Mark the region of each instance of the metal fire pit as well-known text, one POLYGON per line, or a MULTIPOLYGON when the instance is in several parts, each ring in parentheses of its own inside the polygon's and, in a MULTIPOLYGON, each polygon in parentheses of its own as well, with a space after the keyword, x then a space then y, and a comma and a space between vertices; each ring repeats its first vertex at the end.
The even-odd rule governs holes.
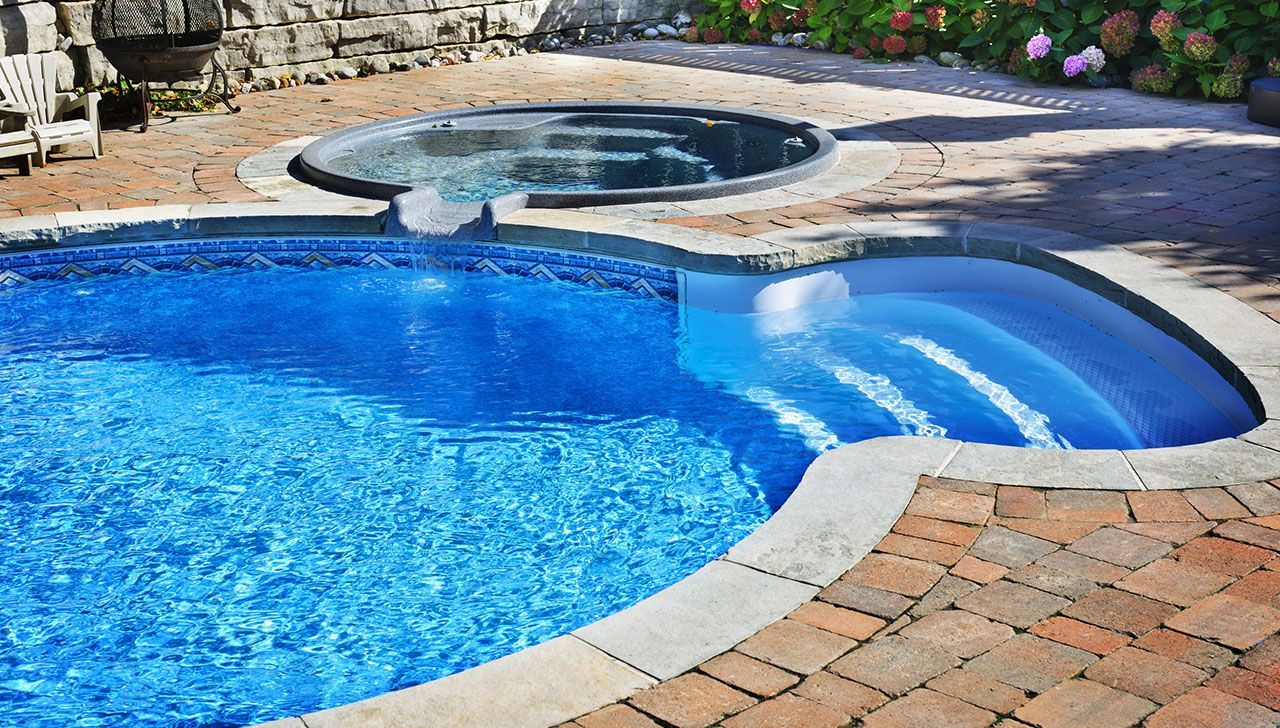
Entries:
POLYGON ((140 99, 143 133, 149 128, 151 107, 167 101, 184 101, 206 97, 221 102, 232 114, 241 110, 231 103, 228 74, 215 57, 223 32, 223 11, 219 0, 99 0, 94 4, 93 31, 98 48, 124 78, 140 85, 140 99), (191 90, 172 87, 179 82, 203 81, 206 66, 211 68, 208 84, 202 89, 191 90), (153 83, 169 86, 165 90, 179 93, 179 98, 164 100, 154 98, 153 83))

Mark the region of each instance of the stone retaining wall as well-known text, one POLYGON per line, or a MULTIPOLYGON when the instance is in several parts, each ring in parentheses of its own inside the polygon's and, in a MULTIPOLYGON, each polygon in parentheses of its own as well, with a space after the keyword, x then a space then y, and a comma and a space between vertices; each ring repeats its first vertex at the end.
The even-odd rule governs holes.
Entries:
MULTIPOLYGON (((478 50, 488 53, 507 50, 551 33, 605 32, 642 21, 666 20, 690 5, 689 0, 223 0, 228 24, 220 59, 237 77, 248 80, 294 72, 328 72, 348 67, 362 70, 378 57, 393 64, 406 63, 425 53, 478 50)), ((0 55, 23 53, 56 53, 60 61, 59 86, 106 83, 114 79, 115 73, 95 45, 91 30, 92 0, 49 2, 42 0, 0 0, 0 55)))

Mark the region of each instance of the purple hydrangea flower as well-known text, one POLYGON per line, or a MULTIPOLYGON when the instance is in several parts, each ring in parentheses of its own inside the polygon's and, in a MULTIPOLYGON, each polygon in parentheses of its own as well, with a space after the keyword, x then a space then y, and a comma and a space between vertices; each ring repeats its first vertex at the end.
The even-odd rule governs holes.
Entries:
POLYGON ((1073 55, 1068 57, 1064 60, 1063 67, 1063 72, 1068 77, 1074 77, 1085 71, 1089 64, 1086 58, 1082 55, 1073 55))
POLYGON ((1045 57, 1048 53, 1052 46, 1052 41, 1046 34, 1039 34, 1029 40, 1026 47, 1028 57, 1032 59, 1039 59, 1045 57))

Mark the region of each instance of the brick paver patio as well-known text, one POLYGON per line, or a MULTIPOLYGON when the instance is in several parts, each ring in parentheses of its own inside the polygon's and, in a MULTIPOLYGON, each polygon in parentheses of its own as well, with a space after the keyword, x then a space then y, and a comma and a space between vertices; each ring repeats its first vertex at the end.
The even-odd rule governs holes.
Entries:
POLYGON ((1034 86, 1010 77, 907 64, 859 63, 848 57, 790 49, 645 43, 606 47, 568 54, 545 54, 253 94, 239 99, 246 109, 239 116, 195 115, 157 124, 147 136, 120 129, 107 134, 108 157, 100 161, 64 158, 29 179, 16 176, 16 167, 0 167, 0 217, 169 203, 231 202, 264 199, 235 180, 234 166, 248 155, 284 140, 388 116, 459 106, 531 100, 612 99, 714 103, 826 119, 876 133, 899 146, 904 161, 892 178, 845 197, 788 208, 672 221, 745 234, 812 224, 866 220, 931 220, 1024 223, 1075 232, 1137 250, 1220 287, 1270 315, 1280 315, 1280 133, 1245 120, 1243 106, 1141 96, 1126 91, 1034 86))
POLYGON ((1280 723, 1280 505, 1280 490, 1268 483, 1178 492, 1046 491, 924 477, 905 513, 874 551, 811 602, 699 668, 568 724, 564 728, 751 727, 835 728, 855 723, 869 728, 1007 726, 1103 728, 1123 726, 1273 728, 1280 723))

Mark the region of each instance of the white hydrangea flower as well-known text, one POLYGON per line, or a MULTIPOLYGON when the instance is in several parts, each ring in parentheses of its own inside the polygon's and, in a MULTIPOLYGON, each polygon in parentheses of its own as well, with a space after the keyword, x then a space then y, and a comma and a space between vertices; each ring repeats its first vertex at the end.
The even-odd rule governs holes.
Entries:
POLYGON ((1099 72, 1104 68, 1106 61, 1104 50, 1092 45, 1081 52, 1087 63, 1088 69, 1094 72, 1099 72))

